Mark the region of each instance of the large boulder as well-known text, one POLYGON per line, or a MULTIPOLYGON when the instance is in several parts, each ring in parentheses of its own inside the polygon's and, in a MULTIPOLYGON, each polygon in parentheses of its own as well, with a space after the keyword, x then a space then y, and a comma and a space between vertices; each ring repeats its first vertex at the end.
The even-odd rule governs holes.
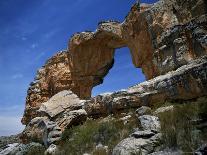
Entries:
POLYGON ((139 120, 143 130, 149 130, 157 132, 159 132, 161 127, 160 126, 159 118, 155 116, 147 115, 142 115, 144 116, 139 116, 138 118, 139 120))
POLYGON ((143 106, 141 107, 136 110, 136 114, 139 116, 144 115, 151 114, 152 112, 151 108, 146 106, 143 106))
POLYGON ((37 117, 31 120, 31 121, 26 127, 22 133, 21 140, 22 138, 23 143, 35 142, 43 144, 47 147, 48 146, 52 143, 59 141, 61 139, 62 133, 60 127, 58 126, 56 122, 53 122, 48 119, 49 118, 43 117, 37 117))
POLYGON ((44 113, 46 113, 49 117, 53 118, 59 114, 60 114, 67 110, 71 111, 73 110, 80 109, 82 106, 82 102, 78 97, 77 95, 76 95, 71 91, 64 90, 56 94, 47 101, 48 102, 42 103, 42 105, 40 107, 39 112, 44 113))
POLYGON ((133 136, 125 139, 123 140, 117 145, 115 147, 113 150, 113 151, 112 155, 128 155, 137 154, 146 155, 155 151, 156 149, 160 144, 160 134, 154 134, 146 132, 144 133, 143 131, 142 133, 140 132, 138 137, 137 138, 133 136))
POLYGON ((86 121, 87 115, 86 111, 82 108, 82 101, 75 94, 70 91, 64 91, 60 92, 52 97, 47 102, 43 103, 38 111, 38 115, 43 117, 36 117, 31 120, 24 130, 21 137, 24 143, 33 142, 43 143, 47 147, 51 144, 58 143, 61 139, 62 133, 65 129, 70 127, 74 125, 77 125, 85 121, 86 121))

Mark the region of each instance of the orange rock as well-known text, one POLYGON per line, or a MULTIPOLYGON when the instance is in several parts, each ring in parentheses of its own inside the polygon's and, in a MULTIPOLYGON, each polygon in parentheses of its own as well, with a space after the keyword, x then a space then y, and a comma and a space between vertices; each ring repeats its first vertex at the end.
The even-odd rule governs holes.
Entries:
MULTIPOLYGON (((122 24, 114 21, 101 22, 95 32, 84 32, 74 34, 70 40, 68 50, 60 52, 48 60, 44 66, 38 71, 34 82, 32 82, 28 90, 28 94, 26 100, 26 106, 22 122, 24 124, 28 124, 31 119, 38 116, 37 111, 42 103, 47 101, 52 96, 63 90, 70 90, 82 99, 90 99, 92 88, 102 83, 104 78, 113 65, 114 60, 114 52, 116 48, 120 48, 126 46, 130 49, 134 65, 142 70, 148 80, 175 70, 184 65, 207 54, 207 46, 205 37, 207 32, 206 27, 207 19, 205 14, 207 9, 204 0, 195 0, 182 2, 179 0, 161 0, 153 5, 141 5, 140 12, 135 4, 122 24)), ((157 94, 151 97, 154 100, 159 101, 160 97, 166 99, 166 94, 157 94)), ((140 98, 135 97, 131 100, 136 101, 136 105, 141 104, 140 98)), ((181 89, 177 89, 181 92, 186 93, 181 89)), ((104 110, 100 104, 99 109, 104 110)), ((191 81, 192 85, 197 82, 191 81)), ((123 102, 121 99, 117 101, 123 102)))

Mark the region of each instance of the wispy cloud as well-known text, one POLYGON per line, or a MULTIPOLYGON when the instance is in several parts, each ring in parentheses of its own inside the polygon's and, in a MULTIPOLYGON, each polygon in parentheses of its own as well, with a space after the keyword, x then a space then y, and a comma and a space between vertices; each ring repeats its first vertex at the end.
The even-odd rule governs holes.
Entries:
POLYGON ((14 79, 18 79, 23 78, 23 74, 19 73, 15 74, 10 78, 14 79))
POLYGON ((38 43, 33 43, 31 46, 32 49, 36 48, 37 46, 38 48, 38 43))
POLYGON ((0 116, 0 136, 6 136, 14 134, 17 134, 21 132, 24 128, 24 127, 21 123, 21 117, 16 117, 0 116))

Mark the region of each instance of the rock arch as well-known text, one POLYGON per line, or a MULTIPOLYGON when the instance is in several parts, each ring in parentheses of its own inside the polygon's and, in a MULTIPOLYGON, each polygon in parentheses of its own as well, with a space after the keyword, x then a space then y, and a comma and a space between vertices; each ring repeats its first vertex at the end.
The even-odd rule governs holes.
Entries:
POLYGON ((188 2, 184 3, 180 7, 179 0, 172 1, 168 0, 161 0, 154 5, 141 5, 141 11, 138 11, 137 6, 134 5, 123 23, 119 23, 114 21, 104 22, 99 23, 97 30, 94 32, 87 32, 77 33, 73 35, 69 42, 68 49, 60 52, 48 60, 44 66, 38 70, 35 80, 31 83, 27 93, 26 106, 22 122, 23 124, 27 124, 33 118, 37 116, 38 110, 41 104, 49 99, 50 97, 63 90, 71 90, 82 99, 90 98, 92 88, 97 85, 102 83, 103 79, 113 65, 114 51, 117 48, 123 47, 127 46, 130 50, 135 67, 141 68, 147 80, 176 69, 181 66, 186 64, 192 60, 207 54, 206 53, 206 44, 201 40, 203 40, 201 32, 205 32, 206 19, 205 10, 204 0, 200 0, 198 4, 197 0, 193 0, 195 4, 193 8, 188 2), (174 13, 176 11, 183 13, 178 16, 174 13), (196 13, 195 15, 195 10, 200 10, 196 13), (183 10, 188 10, 185 12, 181 11, 183 10), (192 20, 194 18, 197 20, 192 20))

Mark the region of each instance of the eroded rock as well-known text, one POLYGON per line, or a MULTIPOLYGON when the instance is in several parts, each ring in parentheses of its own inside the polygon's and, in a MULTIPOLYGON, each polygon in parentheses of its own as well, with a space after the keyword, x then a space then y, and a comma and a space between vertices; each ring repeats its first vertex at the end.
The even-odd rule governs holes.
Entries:
POLYGON ((153 152, 160 143, 160 136, 161 135, 157 134, 148 139, 144 138, 140 138, 130 137, 123 140, 117 145, 116 146, 113 150, 113 155, 124 155, 139 154, 146 155, 153 152))
MULTIPOLYGON (((139 9, 135 4, 131 9, 123 23, 112 21, 108 21, 99 23, 98 28, 93 32, 83 32, 74 34, 70 40, 68 50, 60 52, 48 60, 44 66, 38 70, 36 78, 31 84, 28 90, 25 112, 22 121, 23 124, 28 124, 32 118, 36 117, 41 104, 47 101, 54 95, 63 90, 70 90, 76 94, 82 99, 90 99, 92 88, 102 83, 104 78, 113 65, 114 60, 114 49, 126 46, 130 49, 132 56, 133 64, 137 67, 141 68, 146 77, 149 81, 138 88, 139 96, 126 95, 117 97, 111 102, 119 103, 113 105, 114 109, 122 109, 129 105, 125 100, 132 101, 132 107, 136 102, 136 107, 154 102, 162 101, 168 98, 173 98, 188 99, 192 94, 192 98, 199 97, 206 92, 205 80, 206 66, 197 67, 198 72, 194 70, 194 73, 184 73, 186 67, 180 68, 183 66, 188 65, 194 60, 199 59, 207 54, 207 42, 206 38, 207 32, 206 25, 207 21, 206 14, 206 4, 205 0, 195 0, 182 2, 179 0, 161 0, 153 5, 143 4, 139 9), (170 71, 182 72, 183 76, 169 75, 170 71), (160 75, 165 75, 169 76, 162 79, 158 79, 160 75), (157 77, 158 82, 149 80, 157 77), (176 83, 180 83, 181 87, 177 88, 176 83), (151 86, 154 82, 156 86, 151 86)), ((103 113, 114 111, 99 104, 95 108, 99 107, 103 113)))
POLYGON ((147 115, 142 115, 144 116, 139 116, 138 118, 140 122, 143 129, 144 130, 149 130, 157 132, 161 131, 160 130, 160 125, 159 118, 155 116, 147 115))
POLYGON ((72 111, 73 110, 80 109, 82 107, 82 103, 80 99, 79 99, 77 95, 76 95, 70 91, 67 91, 65 90, 58 93, 49 99, 47 102, 43 103, 42 104, 38 112, 45 113, 50 117, 52 118, 61 113, 65 111, 66 110, 72 111))
POLYGON ((144 115, 151 114, 152 112, 151 108, 146 106, 143 106, 141 107, 136 110, 136 114, 139 116, 144 115))

